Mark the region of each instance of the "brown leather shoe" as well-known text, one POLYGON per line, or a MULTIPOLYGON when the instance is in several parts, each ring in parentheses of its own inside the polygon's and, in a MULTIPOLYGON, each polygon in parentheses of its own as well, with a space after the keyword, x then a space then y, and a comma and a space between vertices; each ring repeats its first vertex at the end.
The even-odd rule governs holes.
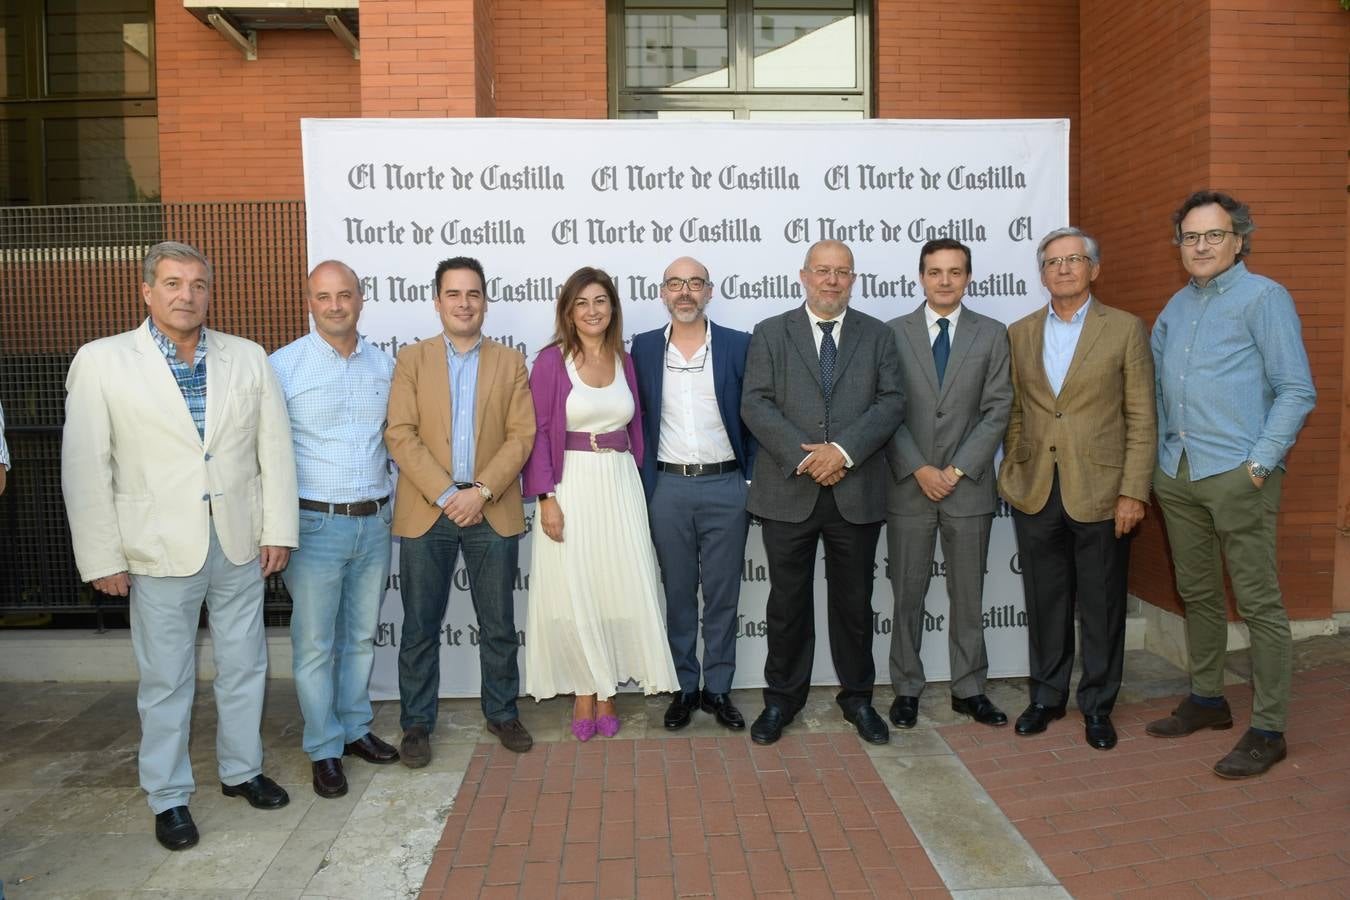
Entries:
POLYGON ((400 749, 400 757, 404 765, 410 768, 419 768, 427 766, 431 759, 431 751, 428 730, 422 726, 412 726, 404 734, 400 749))
POLYGON ((486 722, 487 731, 498 737, 503 747, 513 752, 522 753, 529 751, 533 745, 533 739, 519 719, 519 717, 499 724, 491 721, 486 722))
POLYGON ((1205 728, 1220 730, 1231 728, 1233 724, 1231 709, 1225 698, 1220 706, 1212 707, 1195 703, 1188 695, 1169 717, 1150 722, 1145 728, 1147 734, 1158 737, 1183 737, 1205 728))
POLYGON ((340 797, 348 793, 348 784, 339 758, 328 758, 312 762, 313 784, 314 791, 319 797, 332 798, 340 797))
POLYGON ((1214 766, 1215 773, 1223 778, 1238 779, 1264 774, 1276 763, 1287 757, 1287 745, 1283 736, 1273 739, 1249 729, 1243 736, 1233 750, 1214 766))
POLYGON ((399 752, 395 747, 375 736, 371 731, 356 741, 344 745, 344 756, 354 755, 368 762, 379 765, 390 764, 399 760, 399 752))

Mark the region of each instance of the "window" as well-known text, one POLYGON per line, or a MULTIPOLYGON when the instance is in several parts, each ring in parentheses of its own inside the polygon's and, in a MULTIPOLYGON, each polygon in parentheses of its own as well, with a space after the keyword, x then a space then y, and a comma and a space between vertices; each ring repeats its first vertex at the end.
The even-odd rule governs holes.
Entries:
POLYGON ((870 4, 864 0, 609 0, 609 58, 611 115, 618 118, 745 119, 785 121, 860 119, 870 115, 870 4))
POLYGON ((153 0, 3 0, 0 22, 0 205, 134 202, 159 198, 159 179, 154 59, 153 0))

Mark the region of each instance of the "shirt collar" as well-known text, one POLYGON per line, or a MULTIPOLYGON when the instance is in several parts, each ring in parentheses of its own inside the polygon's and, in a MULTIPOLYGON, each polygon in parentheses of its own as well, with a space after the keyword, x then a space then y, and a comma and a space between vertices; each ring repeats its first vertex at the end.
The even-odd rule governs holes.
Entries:
POLYGON ((813 331, 817 331, 823 335, 823 330, 818 329, 818 323, 825 322, 832 322, 841 324, 848 311, 847 306, 836 316, 832 319, 824 319, 816 315, 811 309, 808 303, 804 303, 803 308, 808 316, 813 331))
MULTIPOLYGON (((155 325, 152 318, 147 317, 147 323, 149 327, 149 333, 163 355, 172 362, 177 361, 177 348, 173 341, 161 332, 155 325)), ((199 336, 194 352, 194 364, 200 362, 206 355, 206 330, 204 326, 199 326, 199 336)))
POLYGON ((935 328, 939 318, 946 318, 949 323, 949 328, 955 327, 963 309, 963 305, 959 303, 953 311, 945 316, 939 316, 925 300, 923 305, 926 323, 929 329, 935 328))
POLYGON ((1189 283, 1196 291, 1214 290, 1221 295, 1231 288, 1248 273, 1244 262, 1240 260, 1227 270, 1211 279, 1205 287, 1200 287, 1192 277, 1189 283))
MULTIPOLYGON (((711 343, 711 321, 705 317, 705 346, 710 347, 711 343)), ((667 323, 663 330, 663 336, 667 344, 669 344, 672 327, 670 323, 667 323)))
MULTIPOLYGON (((314 347, 322 351, 325 351, 333 356, 341 357, 340 353, 316 331, 310 331, 307 336, 311 341, 314 347)), ((363 346, 366 343, 362 335, 358 333, 356 343, 352 355, 358 355, 362 352, 363 346)))
POLYGON ((448 352, 452 355, 457 357, 473 355, 481 348, 484 336, 480 333, 478 340, 469 350, 462 353, 457 350, 443 331, 442 337, 448 352))
POLYGON ((1074 314, 1067 323, 1055 313, 1052 304, 1047 304, 1047 318, 1052 319, 1063 325, 1077 325, 1082 322, 1093 300, 1090 294, 1088 298, 1084 303, 1074 314))

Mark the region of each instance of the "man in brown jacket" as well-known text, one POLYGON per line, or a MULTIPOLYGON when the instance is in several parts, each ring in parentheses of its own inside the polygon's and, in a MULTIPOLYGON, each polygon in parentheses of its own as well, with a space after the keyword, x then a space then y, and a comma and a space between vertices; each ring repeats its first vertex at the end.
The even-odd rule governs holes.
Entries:
POLYGON ((525 529, 519 474, 532 448, 535 420, 523 354, 482 335, 486 301, 482 264, 469 257, 442 260, 435 274, 435 303, 444 332, 399 352, 390 393, 385 442, 400 471, 391 532, 400 538, 400 572, 404 612, 399 659, 403 763, 414 769, 427 765, 431 757, 429 735, 436 725, 440 638, 457 556, 463 552, 473 605, 480 626, 481 703, 489 731, 515 753, 529 750, 533 741, 518 717, 519 677, 513 591, 517 560, 517 538, 525 529))
POLYGON ((1047 234, 1038 247, 1038 263, 1051 303, 1009 327, 1014 395, 999 478, 1000 493, 1012 506, 1029 623, 1031 702, 1015 724, 1017 734, 1042 733, 1050 721, 1064 716, 1074 655, 1074 612, 1077 605, 1082 633, 1082 673, 1077 693, 1088 745, 1107 751, 1117 744, 1110 716, 1122 680, 1129 535, 1144 515, 1157 446, 1153 364, 1146 329, 1137 317, 1101 303, 1091 295, 1091 285, 1101 270, 1097 242, 1076 228, 1061 228, 1047 234))

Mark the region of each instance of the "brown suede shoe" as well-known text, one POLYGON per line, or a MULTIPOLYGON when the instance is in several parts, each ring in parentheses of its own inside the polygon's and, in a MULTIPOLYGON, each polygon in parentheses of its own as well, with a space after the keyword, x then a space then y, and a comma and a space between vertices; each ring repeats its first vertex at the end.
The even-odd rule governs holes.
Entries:
POLYGON ((1236 779, 1246 778, 1264 774, 1276 763, 1287 757, 1287 744, 1283 737, 1272 739, 1253 730, 1248 730, 1243 736, 1233 750, 1214 766, 1215 773, 1223 778, 1236 779))
POLYGON ((1210 707, 1195 703, 1188 695, 1169 717, 1150 722, 1145 729, 1149 735, 1169 738, 1186 736, 1205 728, 1220 730, 1231 728, 1233 724, 1231 709, 1225 698, 1218 707, 1210 707))
POLYGON ((518 753, 528 752, 533 746, 532 738, 518 717, 503 723, 495 723, 489 720, 486 724, 487 730, 498 738, 503 746, 508 750, 518 753))

